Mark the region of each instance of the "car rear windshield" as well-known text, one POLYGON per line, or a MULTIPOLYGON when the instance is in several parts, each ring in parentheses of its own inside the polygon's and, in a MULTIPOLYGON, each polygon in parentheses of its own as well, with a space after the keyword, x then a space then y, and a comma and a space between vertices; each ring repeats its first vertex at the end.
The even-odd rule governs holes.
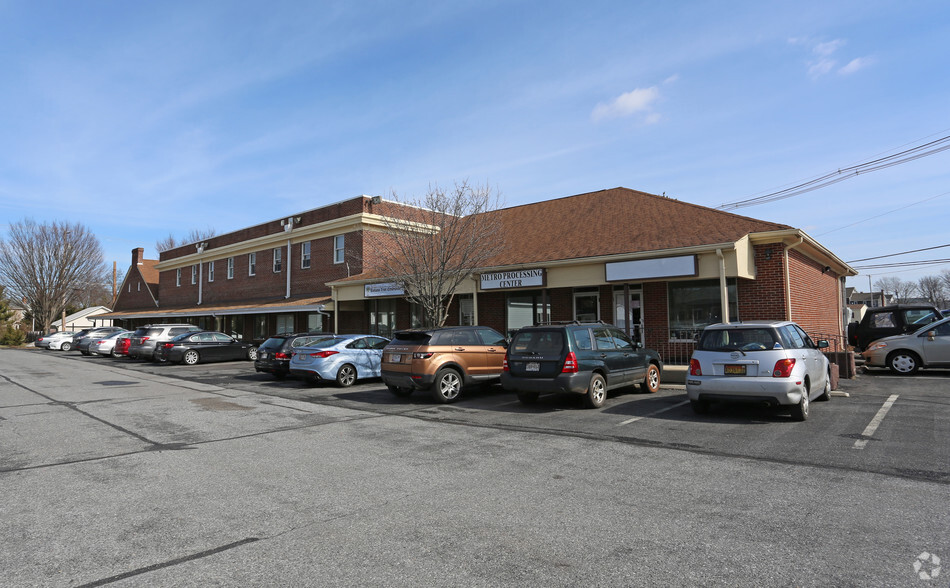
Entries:
POLYGON ((283 345, 286 340, 286 337, 273 337, 268 339, 262 343, 259 347, 260 350, 264 350, 279 349, 283 345))
POLYGON ((737 328, 733 329, 723 329, 707 330, 703 333, 697 349, 707 351, 754 351, 771 350, 777 346, 782 347, 781 343, 776 339, 773 330, 768 328, 737 328))
POLYGON ((562 330, 531 330, 527 331, 521 331, 517 333, 511 343, 510 347, 511 353, 520 354, 555 355, 562 352, 564 345, 564 334, 562 330))
POLYGON ((395 333, 394 337, 390 344, 397 345, 428 345, 432 337, 432 334, 427 332, 421 332, 401 331, 395 333))
POLYGON ((160 327, 156 328, 150 328, 143 334, 149 337, 156 337, 163 334, 164 329, 160 327))

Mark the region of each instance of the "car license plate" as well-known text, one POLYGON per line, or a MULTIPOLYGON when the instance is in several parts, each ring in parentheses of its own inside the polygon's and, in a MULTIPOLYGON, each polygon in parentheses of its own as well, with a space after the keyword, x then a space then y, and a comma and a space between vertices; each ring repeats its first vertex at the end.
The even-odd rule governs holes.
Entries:
POLYGON ((724 375, 746 375, 746 365, 724 365, 724 375))
POLYGON ((267 358, 267 354, 266 352, 263 352, 259 353, 259 358, 261 359, 265 359, 267 358))
POLYGON ((526 371, 531 372, 539 372, 540 370, 540 366, 539 362, 528 362, 526 365, 526 371))
POLYGON ((401 354, 391 354, 390 357, 390 361, 393 363, 399 363, 401 360, 401 354))

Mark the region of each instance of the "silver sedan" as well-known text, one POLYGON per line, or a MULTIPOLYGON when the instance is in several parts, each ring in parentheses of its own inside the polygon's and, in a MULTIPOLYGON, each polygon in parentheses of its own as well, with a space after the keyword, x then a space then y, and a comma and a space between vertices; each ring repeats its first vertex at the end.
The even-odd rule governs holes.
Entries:
POLYGON ((950 367, 950 317, 926 326, 911 334, 890 336, 872 342, 862 354, 866 361, 868 367, 886 367, 895 373, 908 375, 916 373, 920 368, 950 367))

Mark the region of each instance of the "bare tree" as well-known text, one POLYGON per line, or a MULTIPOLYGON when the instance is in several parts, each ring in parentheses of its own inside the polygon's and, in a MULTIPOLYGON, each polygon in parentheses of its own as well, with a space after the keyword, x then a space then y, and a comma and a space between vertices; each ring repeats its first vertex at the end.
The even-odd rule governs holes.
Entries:
POLYGON ((155 244, 156 251, 161 252, 204 240, 209 239, 216 235, 216 230, 208 226, 205 230, 196 229, 192 229, 186 237, 180 240, 176 239, 171 233, 165 238, 157 241, 155 244))
POLYGON ((9 238, 0 242, 0 282, 8 288, 8 293, 12 298, 25 301, 35 318, 45 331, 49 331, 50 325, 59 313, 76 297, 76 293, 89 288, 91 284, 105 284, 107 276, 101 244, 91 231, 79 223, 54 223, 39 224, 30 218, 10 225, 9 238))
POLYGON ((874 285, 879 290, 885 293, 893 294, 896 299, 900 302, 904 301, 910 298, 915 297, 919 289, 917 283, 910 281, 904 281, 897 277, 883 277, 876 281, 874 285))
MULTIPOLYGON (((401 201, 412 208, 406 208, 402 219, 386 217, 384 223, 386 230, 375 248, 379 255, 377 271, 402 285, 405 299, 420 306, 423 324, 428 327, 443 325, 448 315, 448 308, 461 284, 501 251, 504 245, 497 216, 490 213, 500 206, 500 197, 496 191, 487 187, 473 186, 461 181, 448 190, 433 185, 420 199, 401 201)), ((399 202, 399 198, 393 193, 392 199, 399 202)))
POLYGON ((937 276, 924 276, 918 280, 918 285, 921 296, 925 298, 935 306, 944 307, 947 299, 947 291, 941 278, 937 276))

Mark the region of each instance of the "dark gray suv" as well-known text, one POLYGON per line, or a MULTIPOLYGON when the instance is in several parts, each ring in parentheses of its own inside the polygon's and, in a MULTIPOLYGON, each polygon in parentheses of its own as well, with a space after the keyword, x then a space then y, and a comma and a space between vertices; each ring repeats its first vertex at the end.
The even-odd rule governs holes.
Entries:
POLYGON ((181 334, 192 331, 201 331, 200 327, 190 324, 154 324, 137 328, 131 337, 128 355, 131 359, 139 359, 156 360, 156 348, 159 343, 164 343, 181 334))
POLYGON ((621 330, 615 326, 601 323, 571 323, 562 325, 545 325, 521 328, 513 337, 507 351, 501 379, 502 386, 507 390, 516 392, 521 403, 530 404, 536 402, 540 393, 569 393, 583 395, 587 407, 597 408, 604 404, 608 391, 618 388, 639 385, 644 392, 653 393, 659 389, 662 370, 662 362, 657 352, 635 343, 621 330))

